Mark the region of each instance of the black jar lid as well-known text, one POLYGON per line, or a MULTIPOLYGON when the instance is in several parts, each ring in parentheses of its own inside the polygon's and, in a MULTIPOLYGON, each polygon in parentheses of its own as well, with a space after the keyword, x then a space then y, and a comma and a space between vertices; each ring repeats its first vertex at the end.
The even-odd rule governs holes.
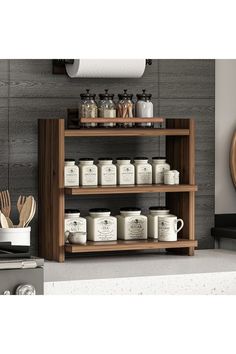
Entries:
POLYGON ((71 214, 80 213, 80 210, 78 209, 65 209, 65 214, 71 214))
POLYGON ((63 161, 68 162, 75 162, 75 159, 71 159, 67 158, 63 161))
POLYGON ((131 94, 127 93, 127 88, 126 90, 125 88, 124 93, 120 94, 118 94, 118 96, 120 100, 125 99, 129 99, 130 101, 133 97, 133 94, 131 94))
POLYGON ((88 212, 93 213, 100 213, 107 212, 111 212, 111 210, 107 208, 93 208, 88 210, 90 211, 88 212))
POLYGON ((97 161, 113 161, 113 158, 107 157, 102 157, 97 159, 99 160, 97 161))
POLYGON ((107 88, 106 90, 105 88, 105 93, 99 94, 100 101, 101 100, 113 100, 114 96, 114 94, 109 93, 107 88))
POLYGON ((131 211, 129 212, 136 211, 141 211, 141 208, 135 207, 122 207, 121 209, 120 207, 120 212, 128 212, 131 211))
POLYGON ((131 160, 131 158, 129 157, 117 157, 116 160, 131 160))
POLYGON ((88 89, 86 89, 86 93, 84 93, 80 94, 81 99, 95 99, 96 95, 97 94, 93 94, 89 92, 91 91, 88 89))
POLYGON ((79 161, 94 161, 94 159, 92 158, 80 158, 79 161))
POLYGON ((144 91, 140 94, 135 95, 137 96, 138 100, 142 100, 151 99, 152 95, 153 94, 149 94, 145 92, 147 91, 145 89, 141 90, 144 91))
POLYGON ((158 157, 152 157, 153 161, 154 159, 157 160, 166 160, 166 157, 162 156, 158 157))
POLYGON ((148 160, 148 157, 135 157, 134 160, 148 160))
POLYGON ((152 206, 148 208, 150 209, 148 210, 169 210, 168 207, 164 206, 152 206))

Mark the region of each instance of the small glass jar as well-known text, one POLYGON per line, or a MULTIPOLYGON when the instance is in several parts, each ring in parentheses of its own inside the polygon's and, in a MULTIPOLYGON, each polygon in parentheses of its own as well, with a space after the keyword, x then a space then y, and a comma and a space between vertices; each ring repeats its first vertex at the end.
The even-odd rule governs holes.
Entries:
POLYGON ((152 239, 158 239, 159 231, 159 225, 158 223, 161 217, 165 216, 170 215, 169 213, 170 211, 165 207, 155 206, 153 206, 149 208, 148 223, 148 237, 152 239))
POLYGON ((66 159, 64 163, 64 186, 79 186, 79 168, 76 164, 75 166, 75 160, 70 159, 66 159))
POLYGON ((117 183, 117 169, 115 164, 113 164, 113 160, 110 158, 99 158, 98 161, 98 184, 102 186, 107 185, 116 185, 117 183))
POLYGON ((128 240, 132 240, 147 239, 147 217, 143 215, 141 215, 141 209, 134 207, 126 207, 120 209, 120 215, 117 216, 118 234, 118 239, 128 240))
POLYGON ((94 159, 90 158, 80 158, 79 161, 80 181, 80 185, 83 186, 97 186, 98 182, 98 176, 97 167, 94 163, 94 159))
MULTIPOLYGON (((113 100, 114 96, 114 94, 112 94, 108 93, 108 90, 106 88, 105 93, 101 94, 99 94, 100 101, 98 103, 98 116, 101 118, 116 118, 116 106, 113 100)), ((117 124, 113 123, 99 123, 99 126, 108 128, 113 127, 117 124)))
POLYGON ((135 183, 135 169, 133 164, 131 164, 131 159, 128 157, 118 157, 117 160, 117 180, 119 185, 134 185, 135 183))
POLYGON ((135 182, 137 185, 141 185, 152 184, 152 165, 148 163, 148 158, 146 157, 136 157, 135 159, 134 157, 135 175, 135 182))
POLYGON ((87 217, 88 229, 88 240, 93 241, 116 241, 117 239, 117 221, 116 217, 111 216, 111 212, 109 209, 101 208, 95 208, 89 210, 89 216, 87 217))
MULTIPOLYGON (((127 90, 124 90, 124 93, 118 95, 119 99, 118 103, 117 104, 117 117, 124 118, 133 118, 134 105, 132 101, 133 95, 127 93, 127 90)), ((123 122, 125 123, 119 123, 119 127, 123 127, 128 128, 133 127, 133 123, 123 122)))
MULTIPOLYGON (((91 94, 89 89, 86 89, 87 92, 80 95, 81 99, 81 101, 79 107, 79 114, 80 118, 97 118, 98 114, 98 109, 95 100, 96 95, 95 94, 91 94)), ((89 128, 93 128, 97 126, 97 123, 83 123, 82 122, 81 127, 89 128)))
MULTIPOLYGON (((144 89, 142 94, 137 94, 137 101, 135 106, 136 112, 136 117, 145 118, 152 118, 153 116, 153 104, 151 101, 151 99, 152 95, 145 92, 145 90, 144 89)), ((149 127, 154 127, 154 124, 150 122, 146 122, 148 123, 137 123, 136 126, 139 127, 146 127, 151 128, 149 127)))
POLYGON ((86 219, 82 217, 80 217, 80 210, 74 209, 66 209, 65 211, 64 222, 64 226, 65 242, 68 242, 68 237, 70 233, 80 232, 85 233, 86 233, 87 229, 86 223, 87 225, 86 219))
POLYGON ((153 176, 153 184, 163 184, 164 182, 164 174, 165 172, 170 170, 170 166, 167 162, 166 164, 166 158, 164 157, 154 157, 152 158, 153 176))

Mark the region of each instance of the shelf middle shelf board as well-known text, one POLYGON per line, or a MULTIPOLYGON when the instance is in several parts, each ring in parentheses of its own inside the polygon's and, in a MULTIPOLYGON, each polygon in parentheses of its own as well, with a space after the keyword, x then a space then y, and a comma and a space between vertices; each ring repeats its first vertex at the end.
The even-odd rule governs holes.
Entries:
POLYGON ((120 240, 112 242, 90 242, 88 241, 86 245, 70 244, 65 244, 65 251, 68 253, 80 253, 93 252, 114 251, 137 250, 150 250, 170 248, 180 248, 193 247, 197 247, 197 240, 182 239, 178 239, 180 240, 169 242, 160 242, 156 240, 146 240, 128 241, 124 241, 120 240))
POLYGON ((83 187, 65 187, 65 195, 95 195, 116 194, 130 194, 153 193, 176 192, 193 192, 197 191, 197 185, 179 184, 181 185, 146 185, 124 186, 105 186, 83 187))
POLYGON ((151 128, 125 128, 121 129, 117 128, 104 128, 106 129, 100 128, 95 129, 89 128, 91 129, 77 129, 65 130, 65 137, 94 137, 92 136, 100 137, 105 136, 107 137, 112 136, 125 136, 129 137, 136 136, 189 136, 189 129, 173 129, 151 128))

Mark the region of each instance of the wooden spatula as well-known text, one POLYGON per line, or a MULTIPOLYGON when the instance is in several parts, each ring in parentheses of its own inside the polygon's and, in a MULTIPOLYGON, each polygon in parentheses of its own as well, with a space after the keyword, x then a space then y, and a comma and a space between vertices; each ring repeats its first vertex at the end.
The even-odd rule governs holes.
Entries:
POLYGON ((32 207, 34 202, 34 200, 32 196, 28 196, 30 197, 27 197, 25 202, 21 210, 19 217, 19 223, 17 227, 24 227, 28 221, 30 217, 32 211, 32 207))

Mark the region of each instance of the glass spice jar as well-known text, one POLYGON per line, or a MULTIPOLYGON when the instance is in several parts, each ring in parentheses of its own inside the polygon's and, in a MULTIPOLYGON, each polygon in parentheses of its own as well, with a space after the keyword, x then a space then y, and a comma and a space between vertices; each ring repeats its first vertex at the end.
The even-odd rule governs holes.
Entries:
MULTIPOLYGON (((133 118, 134 105, 132 100, 133 96, 132 94, 128 94, 126 89, 125 88, 124 93, 118 95, 119 99, 118 103, 117 104, 117 117, 123 118, 125 119, 129 118, 133 118)), ((123 123, 119 123, 119 127, 123 127, 128 128, 133 127, 133 123, 125 122, 123 123)))
MULTIPOLYGON (((89 89, 87 89, 85 93, 80 94, 81 100, 79 107, 79 114, 80 118, 97 118, 98 114, 98 110, 97 105, 95 100, 96 96, 95 94, 91 94, 89 89)), ((83 123, 82 122, 81 127, 89 128, 93 128, 97 126, 97 123, 83 123)))
MULTIPOLYGON (((143 93, 141 94, 137 94, 137 100, 135 108, 136 108, 136 117, 143 118, 152 118, 153 116, 153 104, 151 101, 151 99, 152 95, 145 92, 147 90, 143 90, 143 93)), ((154 123, 148 122, 146 123, 137 123, 136 126, 139 127, 146 127, 151 128, 149 127, 154 127, 154 123)))
MULTIPOLYGON (((114 94, 112 94, 108 93, 108 90, 106 88, 105 93, 101 94, 99 94, 100 101, 98 103, 98 116, 101 118, 116 118, 116 106, 113 100, 114 96, 114 94)), ((113 127, 117 124, 110 122, 112 123, 100 123, 99 126, 104 127, 109 127, 107 128, 113 127)))

